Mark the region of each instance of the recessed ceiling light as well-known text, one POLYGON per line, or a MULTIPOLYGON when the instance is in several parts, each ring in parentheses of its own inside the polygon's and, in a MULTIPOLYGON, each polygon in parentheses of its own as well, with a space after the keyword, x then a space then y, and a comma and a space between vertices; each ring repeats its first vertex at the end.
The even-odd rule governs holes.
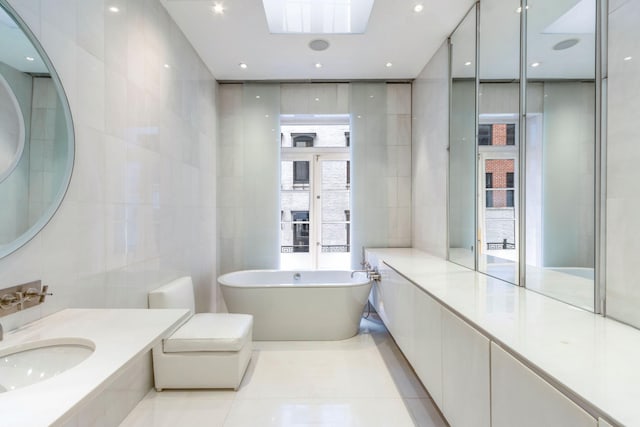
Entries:
POLYGON ((370 95, 369 98, 373 99, 375 96, 374 95, 370 95))
POLYGON ((626 56, 628 57, 624 57, 623 60, 626 61, 630 61, 632 58, 632 56, 626 56))
POLYGON ((256 99, 260 99, 261 98, 260 95, 256 95, 255 97, 256 99))
POLYGON ((121 10, 119 8, 115 6, 112 6, 108 8, 109 11, 113 13, 117 13, 121 10))
POLYGON ((534 62, 530 64, 530 66, 535 68, 540 66, 542 64, 539 62, 534 62))
POLYGON ((317 96, 315 99, 316 102, 319 102, 320 100, 319 96, 318 98, 317 96))
POLYGON ((170 65, 166 63, 163 65, 165 69, 166 67, 167 69, 170 68, 170 65))
POLYGON ((469 66, 473 63, 470 61, 468 61, 464 63, 465 66, 469 66))
POLYGON ((245 63, 239 63, 239 67, 243 69, 246 69, 247 68, 247 64, 245 63))
POLYGON ((388 62, 384 65, 388 68, 389 68, 393 66, 394 65, 390 62, 388 62))
POLYGON ((553 50, 564 50, 572 47, 579 43, 579 39, 573 38, 572 39, 568 39, 561 41, 557 43, 553 46, 553 50))
POLYGON ((315 63, 315 67, 318 68, 322 68, 322 64, 320 63, 315 63))
POLYGON ((212 9, 215 14, 223 14, 225 10, 224 5, 221 3, 217 2, 213 5, 212 9))
POLYGON ((315 51, 323 51, 327 49, 330 45, 328 41, 321 39, 313 39, 309 44, 310 49, 314 50, 315 51))
POLYGON ((415 13, 419 13, 423 11, 424 7, 422 4, 416 4, 413 9, 415 13))
POLYGON ((35 58, 30 56, 28 56, 25 58, 26 60, 31 62, 35 60, 35 58))

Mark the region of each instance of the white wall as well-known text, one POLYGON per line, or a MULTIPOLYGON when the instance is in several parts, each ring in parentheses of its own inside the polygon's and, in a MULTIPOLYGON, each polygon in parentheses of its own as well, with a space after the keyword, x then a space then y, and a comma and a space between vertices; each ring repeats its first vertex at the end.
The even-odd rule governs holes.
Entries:
POLYGON ((110 13, 102 1, 29 2, 10 0, 41 42, 59 74, 68 97, 75 126, 76 146, 75 166, 69 190, 59 210, 39 235, 21 249, 0 261, 0 288, 41 278, 54 294, 42 305, 2 319, 3 326, 7 329, 67 307, 145 307, 147 291, 183 273, 192 275, 196 284, 198 310, 214 307, 215 295, 211 293, 215 269, 215 175, 216 83, 193 49, 159 3, 153 0, 120 3, 120 13, 110 13))
POLYGON ((413 150, 412 159, 413 202, 413 247, 444 258, 447 254, 447 193, 449 114, 448 46, 445 42, 427 64, 413 84, 412 99, 413 110, 412 133, 413 150))
POLYGON ((640 255, 640 201, 637 182, 640 182, 640 134, 638 130, 638 119, 640 115, 640 46, 637 42, 640 32, 640 1, 609 1, 608 51, 608 98, 607 102, 608 116, 607 150, 606 247, 606 310, 608 315, 640 328, 640 285, 637 266, 640 255), (633 59, 625 61, 626 56, 633 59))

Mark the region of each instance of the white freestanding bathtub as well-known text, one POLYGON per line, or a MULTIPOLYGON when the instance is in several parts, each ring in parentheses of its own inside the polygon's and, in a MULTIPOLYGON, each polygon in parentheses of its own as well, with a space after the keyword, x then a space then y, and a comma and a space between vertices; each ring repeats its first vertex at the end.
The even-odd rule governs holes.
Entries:
POLYGON ((340 340, 352 337, 358 333, 360 320, 371 289, 371 283, 365 273, 356 272, 352 279, 350 271, 291 271, 269 270, 250 270, 230 273, 217 277, 229 312, 250 314, 254 315, 253 340, 340 340))

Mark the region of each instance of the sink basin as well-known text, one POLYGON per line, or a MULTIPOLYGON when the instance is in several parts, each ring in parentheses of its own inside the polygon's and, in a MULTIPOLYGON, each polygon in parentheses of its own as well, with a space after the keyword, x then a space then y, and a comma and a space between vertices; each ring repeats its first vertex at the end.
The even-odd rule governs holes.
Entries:
POLYGON ((89 340, 77 338, 60 338, 27 343, 5 349, 0 350, 0 393, 10 391, 49 379, 77 365, 90 356, 95 351, 95 344, 89 340))

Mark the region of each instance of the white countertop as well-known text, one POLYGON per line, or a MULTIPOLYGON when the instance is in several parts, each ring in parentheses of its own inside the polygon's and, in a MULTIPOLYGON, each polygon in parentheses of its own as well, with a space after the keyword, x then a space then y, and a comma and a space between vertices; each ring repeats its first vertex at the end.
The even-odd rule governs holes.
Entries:
POLYGON ((75 409, 100 391, 128 362, 147 351, 170 330, 182 323, 188 315, 188 310, 106 309, 67 309, 26 325, 5 335, 4 340, 0 342, 0 350, 34 341, 62 338, 82 338, 90 340, 95 344, 95 351, 91 356, 75 367, 57 376, 29 386, 0 394, 0 425, 16 427, 21 426, 43 426, 52 424, 75 409))
POLYGON ((613 421, 628 426, 640 426, 640 330, 577 308, 556 300, 473 271, 414 249, 367 249, 368 252, 404 276, 489 337, 510 350, 549 379, 564 392, 569 392, 575 399, 605 415, 613 421))

